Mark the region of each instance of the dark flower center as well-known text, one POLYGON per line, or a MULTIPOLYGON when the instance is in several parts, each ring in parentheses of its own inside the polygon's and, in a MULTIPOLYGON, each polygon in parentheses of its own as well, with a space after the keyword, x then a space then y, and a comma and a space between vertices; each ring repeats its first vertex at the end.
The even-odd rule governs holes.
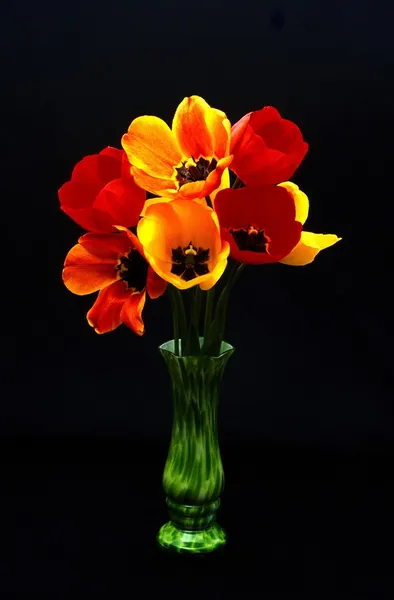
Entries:
POLYGON ((180 276, 184 281, 189 281, 199 276, 209 273, 207 263, 209 259, 209 249, 196 248, 191 241, 188 246, 184 248, 180 247, 172 250, 172 264, 171 272, 176 275, 180 276))
POLYGON ((229 229, 229 233, 231 233, 239 249, 263 253, 268 253, 268 245, 272 240, 265 234, 264 229, 259 229, 252 225, 248 225, 248 228, 234 229, 229 229))
POLYGON ((119 273, 120 279, 125 281, 127 283, 128 289, 132 289, 136 291, 141 292, 146 286, 148 268, 148 264, 144 257, 135 249, 130 249, 128 256, 122 256, 119 258, 119 262, 116 266, 116 269, 119 273))
POLYGON ((217 164, 216 158, 209 161, 201 157, 196 161, 193 156, 192 159, 195 164, 186 167, 186 161, 182 161, 182 167, 174 168, 177 172, 176 178, 179 183, 179 188, 187 183, 204 180, 208 177, 209 173, 213 171, 216 168, 217 164))

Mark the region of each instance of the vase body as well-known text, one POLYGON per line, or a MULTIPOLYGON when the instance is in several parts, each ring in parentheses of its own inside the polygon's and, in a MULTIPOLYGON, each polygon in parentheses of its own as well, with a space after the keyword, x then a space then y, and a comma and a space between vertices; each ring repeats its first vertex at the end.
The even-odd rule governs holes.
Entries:
POLYGON ((172 339, 158 347, 166 363, 171 381, 173 408, 173 420, 171 440, 163 476, 163 486, 170 515, 170 521, 161 528, 158 535, 158 542, 164 548, 179 552, 192 553, 203 553, 215 550, 224 545, 226 538, 225 533, 216 521, 216 512, 220 503, 220 495, 224 487, 224 475, 218 440, 217 419, 220 385, 226 364, 235 348, 223 341, 219 356, 177 356, 174 352, 174 343, 172 339))

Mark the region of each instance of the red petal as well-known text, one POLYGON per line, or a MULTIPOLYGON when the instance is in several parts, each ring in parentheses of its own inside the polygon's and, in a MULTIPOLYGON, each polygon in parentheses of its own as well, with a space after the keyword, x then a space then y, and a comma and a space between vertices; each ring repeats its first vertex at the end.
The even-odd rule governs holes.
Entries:
POLYGON ((293 173, 296 169, 289 169, 289 158, 276 150, 268 149, 262 139, 252 132, 250 126, 247 127, 248 141, 240 144, 238 151, 234 155, 234 159, 230 169, 247 185, 254 186, 276 184, 291 178, 286 173, 293 173))
POLYGON ((292 122, 282 118, 277 110, 273 107, 268 106, 258 111, 253 112, 250 119, 250 125, 256 134, 262 137, 267 147, 275 149, 287 154, 291 153, 297 146, 298 143, 303 141, 300 129, 292 122))
POLYGON ((142 256, 145 256, 144 253, 142 245, 140 241, 136 235, 124 226, 115 226, 116 230, 124 232, 125 237, 126 236, 130 243, 129 246, 139 251, 142 256))
POLYGON ((149 266, 148 269, 147 284, 146 288, 149 296, 151 299, 155 299, 163 295, 166 290, 168 284, 155 272, 151 266, 149 266))
POLYGON ((126 227, 131 227, 137 224, 145 202, 146 196, 146 191, 138 187, 131 176, 128 178, 120 178, 113 180, 105 186, 97 196, 94 202, 93 207, 97 212, 94 217, 98 227, 103 230, 110 230, 115 225, 122 225, 126 227))
POLYGON ((134 247, 132 239, 124 232, 104 234, 96 233, 89 233, 80 237, 78 241, 80 245, 86 249, 86 251, 97 257, 110 261, 115 265, 120 254, 125 256, 129 253, 130 249, 134 247))
POLYGON ((58 194, 62 210, 79 225, 86 230, 96 231, 97 228, 95 220, 92 213, 92 205, 96 196, 89 189, 72 182, 66 182, 60 189, 58 194))
POLYGON ((102 155, 109 156, 121 162, 122 161, 124 156, 126 156, 124 151, 121 149, 116 148, 109 146, 100 151, 99 154, 101 157, 102 155))
POLYGON ((95 192, 88 186, 73 181, 69 181, 62 185, 58 192, 59 199, 62 208, 66 213, 66 209, 79 209, 90 208, 93 203, 96 196, 95 192))
POLYGON ((122 165, 125 154, 123 150, 107 147, 98 154, 85 157, 74 168, 71 180, 61 187, 58 194, 62 210, 83 228, 93 231, 112 231, 113 219, 119 223, 131 226, 136 223, 135 218, 135 213, 138 209, 144 192, 137 190, 133 180, 130 174, 126 179, 128 183, 123 186, 115 185, 108 190, 109 195, 99 199, 98 206, 94 207, 97 195, 111 182, 120 178, 122 165), (114 208, 108 216, 107 213, 110 201, 114 208))
POLYGON ((145 330, 142 315, 142 311, 144 307, 146 298, 146 293, 144 289, 142 292, 133 293, 127 300, 122 308, 120 317, 122 322, 139 336, 143 335, 145 330))
POLYGON ((94 195, 95 195, 110 181, 119 177, 121 173, 121 160, 105 154, 98 154, 88 156, 81 160, 75 167, 72 174, 72 181, 85 187, 89 187, 94 195))
POLYGON ((123 281, 118 281, 101 290, 94 304, 87 314, 87 319, 90 325, 94 328, 97 333, 106 333, 115 329, 120 325, 122 321, 120 316, 124 305, 130 295, 130 290, 127 290, 127 284, 123 281))
POLYGON ((244 137, 246 128, 250 120, 250 115, 253 113, 248 113, 232 126, 231 133, 231 139, 230 154, 233 154, 237 149, 240 143, 244 137))
POLYGON ((290 179, 302 161, 308 149, 308 145, 304 142, 300 129, 292 122, 282 118, 277 110, 272 107, 264 107, 263 109, 251 113, 248 119, 244 118, 233 127, 234 160, 231 167, 241 180, 248 185, 256 185, 275 184, 290 179))
POLYGON ((273 186, 263 186, 255 188, 245 187, 237 190, 227 189, 218 193, 215 200, 215 210, 218 216, 222 231, 222 237, 230 243, 231 256, 241 262, 256 264, 275 262, 290 252, 299 241, 302 229, 302 225, 295 220, 295 207, 293 198, 284 188, 273 186), (240 250, 229 230, 234 229, 246 228, 251 224, 264 231, 271 241, 268 246, 268 253, 255 252, 247 250, 240 250))

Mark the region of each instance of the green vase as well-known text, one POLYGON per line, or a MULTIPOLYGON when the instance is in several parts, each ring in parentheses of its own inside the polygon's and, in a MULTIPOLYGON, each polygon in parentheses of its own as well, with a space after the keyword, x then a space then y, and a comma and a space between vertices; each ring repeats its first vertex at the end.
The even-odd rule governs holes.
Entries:
MULTIPOLYGON (((216 521, 216 512, 220 504, 220 495, 224 487, 224 475, 218 440, 217 419, 220 384, 227 361, 234 351, 232 345, 222 342, 219 356, 177 356, 174 352, 174 340, 162 344, 159 348, 168 368, 172 385, 173 417, 172 435, 163 477, 163 486, 170 515, 170 521, 162 526, 158 534, 158 542, 163 548, 184 553, 205 553, 214 551, 226 543, 226 534, 216 521)), ((200 337, 200 347, 204 341, 200 337)))

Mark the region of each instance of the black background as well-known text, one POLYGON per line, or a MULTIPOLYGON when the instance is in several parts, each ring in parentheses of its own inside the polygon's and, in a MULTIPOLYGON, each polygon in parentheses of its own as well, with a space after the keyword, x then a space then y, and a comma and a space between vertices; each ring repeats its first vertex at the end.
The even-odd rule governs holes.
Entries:
POLYGON ((391 328, 392 200, 394 44, 392 33, 393 11, 385 1, 280 1, 227 3, 135 2, 23 2, 3 4, 0 17, 1 125, 2 287, 0 440, 2 464, 3 574, 0 590, 5 598, 64 597, 127 597, 140 577, 184 573, 223 579, 247 574, 260 580, 260 590, 299 594, 320 589, 343 594, 384 593, 394 587, 391 566, 393 422, 391 328), (311 148, 293 179, 311 199, 306 230, 340 235, 343 240, 303 269, 277 265, 247 268, 232 295, 226 337, 236 348, 221 388, 220 433, 227 483, 220 515, 231 537, 224 554, 195 561, 172 560, 155 550, 154 535, 166 517, 160 482, 170 435, 171 409, 168 375, 156 347, 172 335, 168 297, 148 303, 144 313, 146 336, 138 338, 125 328, 97 337, 84 318, 94 298, 70 295, 60 279, 64 256, 83 231, 58 209, 57 190, 69 178, 76 161, 109 145, 117 146, 133 117, 152 113, 170 122, 180 100, 194 93, 226 112, 232 123, 249 111, 270 105, 298 124, 311 148))

